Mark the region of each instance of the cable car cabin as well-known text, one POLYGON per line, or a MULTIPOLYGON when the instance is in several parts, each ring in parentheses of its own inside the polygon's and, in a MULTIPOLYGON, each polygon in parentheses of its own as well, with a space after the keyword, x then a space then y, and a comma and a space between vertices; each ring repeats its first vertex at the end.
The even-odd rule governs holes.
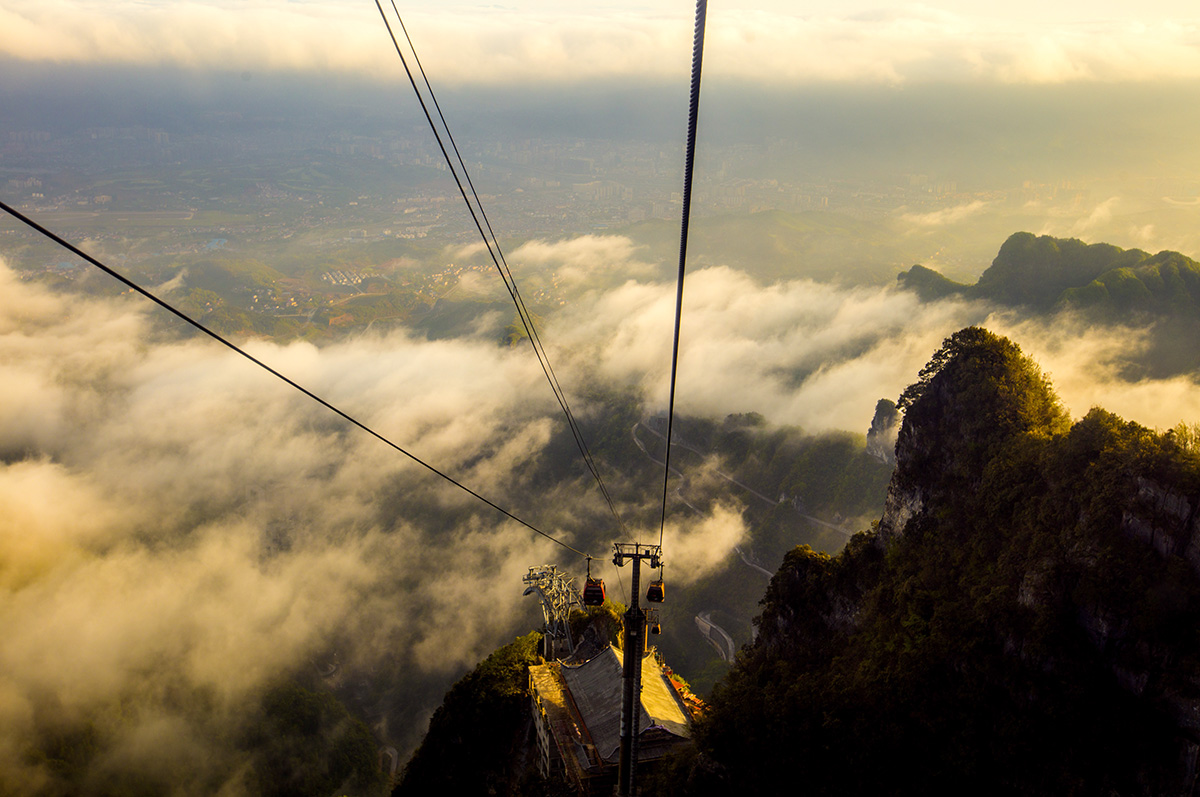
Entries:
POLYGON ((603 579, 594 579, 589 576, 586 580, 585 586, 583 592, 583 601, 586 606, 600 606, 605 602, 606 594, 603 579))
POLYGON ((660 603, 664 601, 665 593, 663 580, 659 579, 650 583, 647 593, 647 600, 651 602, 660 603))
POLYGON ((649 630, 650 634, 657 635, 661 635, 661 623, 656 620, 649 623, 649 630))

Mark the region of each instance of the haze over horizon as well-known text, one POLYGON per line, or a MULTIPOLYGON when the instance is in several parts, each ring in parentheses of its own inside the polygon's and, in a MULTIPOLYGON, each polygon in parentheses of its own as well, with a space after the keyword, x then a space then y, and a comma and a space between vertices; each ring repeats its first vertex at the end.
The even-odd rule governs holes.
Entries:
MULTIPOLYGON (((958 237, 987 238, 970 254, 976 265, 948 264, 958 277, 981 272, 1002 236, 1018 229, 1200 256, 1194 201, 1200 194, 1200 151, 1189 132, 1200 125, 1200 15, 1184 4, 1159 1, 1139 4, 1010 4, 982 9, 965 2, 889 6, 762 3, 714 4, 710 10, 698 179, 724 173, 752 178, 858 180, 869 193, 881 182, 920 179, 956 186, 962 202, 903 210, 923 228, 996 215, 985 194, 1030 187, 1027 219, 985 232, 968 225, 958 237), (760 158, 747 172, 731 148, 748 148, 760 158), (1075 198, 1048 204, 1043 194, 1064 187, 1075 198)), ((385 141, 402 133, 432 143, 374 4, 345 2, 159 3, 5 0, 0 7, 0 90, 8 132, 142 125, 177 133, 211 128, 230 111, 285 132, 298 119, 385 141)), ((400 7, 451 124, 465 145, 486 148, 516 140, 557 136, 681 146, 691 28, 691 3, 600 3, 566 10, 544 1, 490 5, 454 2, 400 7)), ((663 174, 662 191, 678 192, 678 172, 663 174)))
MULTIPOLYGON (((1200 18, 1192 6, 1171 0, 1138 3, 1011 3, 983 8, 974 3, 944 0, 935 3, 882 5, 863 2, 843 4, 748 2, 712 4, 705 67, 707 76, 793 86, 817 82, 888 84, 927 81, 1022 83, 1179 80, 1200 77, 1200 56, 1194 41, 1200 18)), ((375 4, 347 0, 299 3, 263 0, 251 3, 102 2, 7 0, 0 9, 0 54, 28 62, 113 63, 205 69, 353 72, 393 81, 403 78, 382 34, 375 4)), ((594 78, 679 79, 687 75, 692 4, 684 2, 599 2, 563 9, 560 4, 529 0, 493 5, 423 1, 399 6, 441 85, 575 82, 594 78)))

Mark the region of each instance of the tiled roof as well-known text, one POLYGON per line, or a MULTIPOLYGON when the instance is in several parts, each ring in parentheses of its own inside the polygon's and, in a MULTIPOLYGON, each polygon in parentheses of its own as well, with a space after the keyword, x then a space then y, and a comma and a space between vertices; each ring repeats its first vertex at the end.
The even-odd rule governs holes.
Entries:
MULTIPOLYGON (((622 672, 623 660, 621 651, 612 646, 585 663, 575 666, 562 666, 561 674, 599 754, 607 761, 615 760, 619 751, 621 713, 623 690, 622 672)), ((691 736, 689 721, 679 700, 652 654, 647 654, 642 663, 642 687, 639 730, 643 732, 653 724, 676 736, 686 738, 691 736)))

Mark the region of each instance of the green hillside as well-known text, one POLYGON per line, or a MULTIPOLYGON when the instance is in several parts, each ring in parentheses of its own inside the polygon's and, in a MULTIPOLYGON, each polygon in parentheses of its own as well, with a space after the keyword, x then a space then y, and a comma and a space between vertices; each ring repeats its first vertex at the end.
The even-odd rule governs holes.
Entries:
POLYGON ((1197 749, 1198 728, 1190 718, 1200 702, 1200 534, 1194 528, 1191 508, 1200 492, 1200 455, 1186 430, 1160 435, 1098 409, 1071 426, 1046 380, 1013 343, 971 327, 950 338, 900 402, 907 410, 897 447, 897 466, 882 521, 833 557, 800 547, 790 553, 763 598, 758 637, 712 694, 712 710, 700 733, 697 752, 654 788, 665 794, 781 793, 798 789, 810 794, 1188 794, 1196 777, 1187 752, 1197 749))
POLYGON ((1076 239, 1062 239, 1022 232, 1010 235, 989 267, 972 286, 953 283, 935 270, 918 265, 899 275, 900 286, 918 293, 926 301, 953 295, 988 300, 1004 305, 1043 311, 1067 309, 1083 311, 1111 321, 1140 317, 1175 317, 1200 318, 1200 263, 1177 252, 1165 251, 1152 255, 1138 249, 1125 250, 1108 244, 1087 244, 1076 239))

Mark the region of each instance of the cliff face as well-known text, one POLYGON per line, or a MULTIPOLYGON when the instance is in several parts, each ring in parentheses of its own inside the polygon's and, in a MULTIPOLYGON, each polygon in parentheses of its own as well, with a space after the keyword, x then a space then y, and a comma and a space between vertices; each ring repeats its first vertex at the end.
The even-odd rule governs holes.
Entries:
POLYGON ((890 484, 880 528, 881 543, 887 543, 932 501, 947 508, 961 506, 975 495, 1001 451, 1023 440, 1047 439, 1065 431, 1070 423, 1047 380, 1032 362, 1025 359, 1015 344, 974 326, 963 330, 949 338, 919 375, 918 381, 905 390, 897 406, 905 411, 896 446, 897 469, 890 484))
POLYGON ((528 666, 540 662, 537 650, 541 635, 535 631, 496 650, 453 686, 431 718, 427 735, 404 769, 401 780, 391 793, 395 795, 459 794, 548 795, 547 786, 538 775, 528 688, 528 666))
POLYGON ((1152 432, 1097 409, 1072 426, 1043 376, 1013 343, 972 327, 949 338, 899 403, 906 413, 896 447, 897 467, 877 531, 860 533, 835 558, 800 548, 789 554, 764 597, 758 637, 713 696, 712 716, 701 732, 689 793, 716 793, 734 783, 770 790, 798 781, 814 793, 924 793, 952 788, 1008 793, 1190 794, 1196 786, 1200 739, 1200 455, 1188 441, 1152 432))
POLYGON ((895 465, 895 446, 901 418, 895 403, 887 399, 880 399, 877 403, 874 415, 866 436, 866 452, 887 465, 895 465))

